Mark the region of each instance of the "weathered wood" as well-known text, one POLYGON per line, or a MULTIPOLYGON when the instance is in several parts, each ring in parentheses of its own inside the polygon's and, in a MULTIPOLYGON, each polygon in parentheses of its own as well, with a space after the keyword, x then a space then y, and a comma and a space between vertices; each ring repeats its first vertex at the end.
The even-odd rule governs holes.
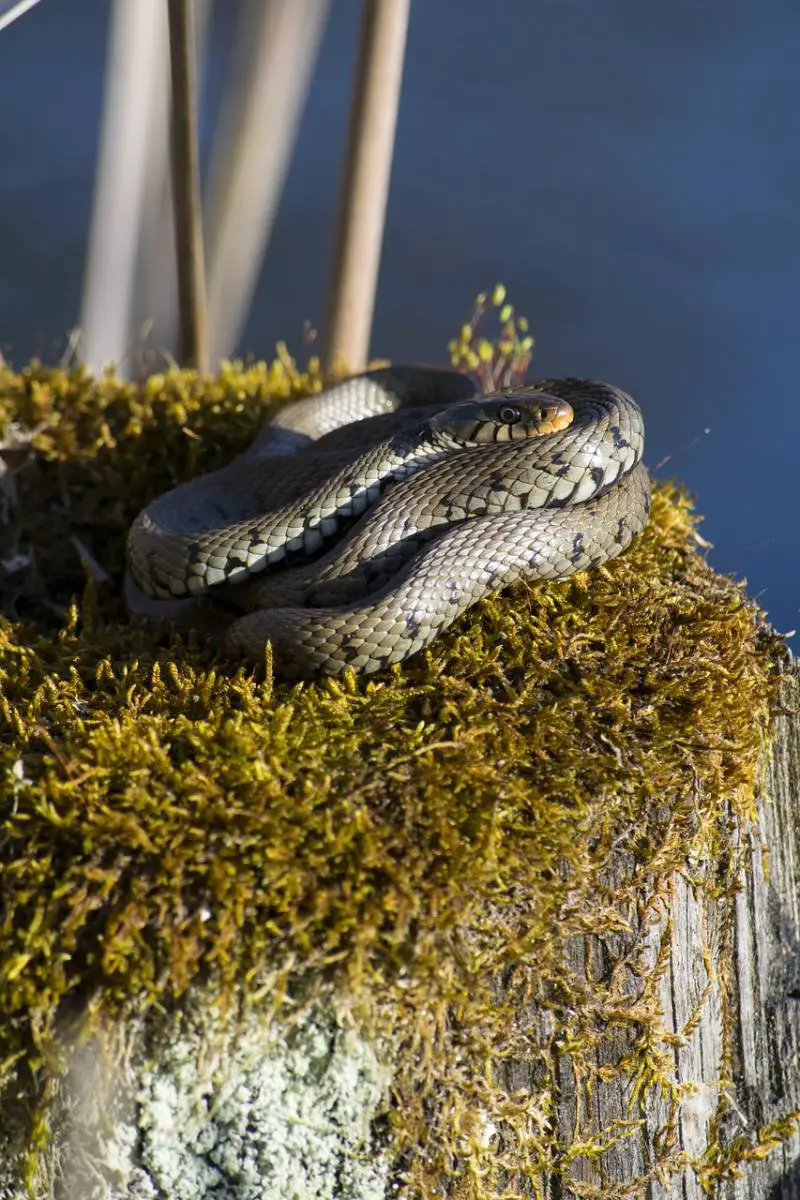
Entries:
MULTIPOLYGON (((800 1107, 800 671, 796 663, 793 682, 785 686, 785 714, 779 718, 767 774, 764 799, 759 812, 759 834, 769 853, 766 864, 758 852, 753 855, 753 872, 745 878, 736 903, 736 974, 739 1008, 736 1074, 737 1103, 749 1128, 778 1119, 788 1111, 800 1107)), ((800 1196, 800 1132, 796 1132, 768 1157, 754 1165, 724 1193, 725 1200, 798 1200, 800 1196)))
MULTIPOLYGON (((594 1087, 585 1114, 580 1075, 568 1053, 560 1060, 556 1117, 561 1147, 568 1153, 578 1130, 582 1138, 608 1131, 614 1123, 644 1118, 638 1136, 625 1136, 599 1156, 578 1158, 546 1178, 546 1194, 552 1200, 605 1195, 643 1196, 650 1200, 699 1200, 706 1194, 695 1165, 706 1158, 709 1144, 718 1140, 722 1154, 738 1140, 761 1148, 728 1179, 705 1178, 712 1194, 726 1200, 798 1200, 800 1196, 800 1132, 771 1139, 764 1126, 786 1120, 800 1105, 800 673, 797 668, 784 686, 784 711, 777 721, 755 829, 751 830, 732 910, 729 899, 711 900, 676 873, 661 917, 648 928, 638 920, 634 906, 624 913, 632 931, 626 937, 576 938, 566 950, 572 975, 590 987, 637 946, 638 964, 655 966, 660 948, 669 950, 657 987, 664 1034, 673 1036, 671 1083, 691 1086, 672 1114, 675 1146, 686 1158, 682 1171, 647 1181, 656 1143, 670 1126, 669 1096, 649 1092, 643 1110, 631 1105, 631 1089, 617 1076, 594 1087)), ((622 1034, 613 1031, 602 1039, 590 1065, 617 1062, 632 1046, 622 1034)), ((502 1066, 501 1079, 509 1091, 535 1089, 538 1080, 522 1062, 502 1066)), ((546 1041, 550 1032, 541 1013, 522 1018, 536 1041, 546 1041)), ((620 861, 613 871, 622 879, 630 865, 620 861)), ((638 987, 636 974, 628 975, 631 990, 638 987)))

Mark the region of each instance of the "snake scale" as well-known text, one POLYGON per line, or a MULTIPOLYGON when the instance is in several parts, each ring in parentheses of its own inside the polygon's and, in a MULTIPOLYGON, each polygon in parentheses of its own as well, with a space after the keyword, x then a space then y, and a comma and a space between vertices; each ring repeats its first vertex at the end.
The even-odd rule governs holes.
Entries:
POLYGON ((269 641, 276 670, 287 678, 339 673, 348 666, 368 673, 402 660, 428 644, 473 603, 519 580, 560 579, 618 556, 642 529, 649 513, 650 483, 642 461, 644 421, 632 397, 612 385, 584 379, 545 379, 484 396, 468 377, 446 368, 394 366, 356 375, 313 397, 288 403, 263 429, 251 447, 228 466, 177 487, 157 498, 136 518, 129 533, 126 593, 130 610, 201 629, 233 654, 261 662, 269 641))

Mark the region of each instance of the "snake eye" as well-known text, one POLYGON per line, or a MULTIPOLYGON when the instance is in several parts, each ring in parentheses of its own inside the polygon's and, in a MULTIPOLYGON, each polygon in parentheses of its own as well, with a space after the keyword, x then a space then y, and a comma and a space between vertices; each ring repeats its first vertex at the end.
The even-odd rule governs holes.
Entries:
POLYGON ((497 417, 502 423, 511 425, 518 423, 521 419, 521 410, 511 405, 502 405, 497 412, 497 417))

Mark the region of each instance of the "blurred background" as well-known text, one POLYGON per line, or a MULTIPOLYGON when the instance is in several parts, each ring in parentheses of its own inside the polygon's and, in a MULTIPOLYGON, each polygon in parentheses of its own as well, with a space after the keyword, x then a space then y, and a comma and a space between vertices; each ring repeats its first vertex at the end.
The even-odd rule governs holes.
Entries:
MULTIPOLYGON (((530 376, 576 374, 610 380, 631 391, 645 408, 649 464, 661 478, 675 474, 696 493, 715 567, 744 577, 779 631, 800 627, 800 559, 797 534, 800 414, 795 385, 800 278, 800 8, 794 0, 672 0, 659 4, 628 0, 416 0, 412 5, 371 352, 398 360, 444 361, 447 341, 470 314, 475 294, 501 280, 537 338, 530 376)), ((81 318, 110 29, 110 0, 44 0, 0 34, 0 351, 17 367, 33 355, 57 363, 81 318)), ((252 304, 232 347, 237 354, 269 358, 279 338, 303 361, 305 321, 322 326, 360 15, 359 0, 330 0, 308 63, 311 84, 252 304)), ((236 33, 242 3, 209 3, 201 84, 201 159, 207 175, 216 123, 242 68, 236 33)), ((150 307, 174 289, 169 256, 150 250, 150 307)), ((140 71, 143 105, 167 77, 140 71)), ((149 345, 170 350, 171 331, 156 320, 149 345)))

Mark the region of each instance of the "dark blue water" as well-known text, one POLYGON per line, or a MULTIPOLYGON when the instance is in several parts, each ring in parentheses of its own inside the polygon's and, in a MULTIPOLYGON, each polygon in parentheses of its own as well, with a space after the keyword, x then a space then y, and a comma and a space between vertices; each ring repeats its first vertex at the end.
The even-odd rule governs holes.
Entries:
MULTIPOLYGON (((372 350, 399 359, 443 359, 447 340, 469 312, 474 294, 501 279, 537 334, 536 374, 592 374, 630 389, 646 410, 651 465, 671 454, 661 474, 675 473, 696 492, 715 566, 745 577, 779 629, 800 627, 800 558, 797 551, 800 409, 796 388, 800 301, 800 10, 795 0, 674 0, 661 5, 634 0, 415 0, 372 350)), ((45 0, 0 38, 0 344, 18 363, 35 351, 53 360, 78 316, 100 106, 108 4, 103 0, 45 0)), ((279 337, 300 353, 303 320, 320 323, 358 14, 357 0, 332 0, 332 16, 275 233, 241 349, 267 357, 279 337)), ((204 112, 211 112, 224 81, 225 55, 237 4, 225 3, 216 16, 204 112)))

